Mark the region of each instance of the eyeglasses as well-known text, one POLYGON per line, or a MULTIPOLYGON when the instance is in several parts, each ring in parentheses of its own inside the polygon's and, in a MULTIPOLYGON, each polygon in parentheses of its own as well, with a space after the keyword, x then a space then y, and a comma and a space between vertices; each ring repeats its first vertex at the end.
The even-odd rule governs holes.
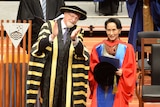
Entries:
POLYGON ((68 14, 71 18, 77 20, 75 21, 79 20, 79 15, 76 15, 78 14, 68 12, 68 14))

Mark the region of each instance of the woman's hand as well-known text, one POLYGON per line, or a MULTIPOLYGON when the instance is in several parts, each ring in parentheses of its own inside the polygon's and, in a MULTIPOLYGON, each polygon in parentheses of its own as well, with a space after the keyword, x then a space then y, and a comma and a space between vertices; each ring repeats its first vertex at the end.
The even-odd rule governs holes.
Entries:
POLYGON ((118 71, 116 71, 116 75, 121 76, 122 74, 122 69, 118 69, 118 71))

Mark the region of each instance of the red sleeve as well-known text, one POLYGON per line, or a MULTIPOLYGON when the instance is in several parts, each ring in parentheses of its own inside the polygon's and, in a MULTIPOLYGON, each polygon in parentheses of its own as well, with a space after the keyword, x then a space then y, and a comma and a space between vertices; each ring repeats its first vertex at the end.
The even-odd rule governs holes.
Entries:
POLYGON ((127 47, 126 52, 122 66, 122 69, 123 73, 119 80, 118 87, 118 91, 115 97, 114 106, 115 107, 126 107, 125 104, 129 102, 131 100, 134 93, 134 90, 136 82, 136 59, 134 50, 132 46, 133 45, 128 44, 127 47))
POLYGON ((99 60, 98 55, 96 50, 96 46, 94 46, 91 53, 90 58, 90 69, 88 73, 88 77, 90 90, 91 93, 89 98, 92 99, 93 90, 94 90, 97 84, 94 78, 93 72, 94 68, 95 67, 98 62, 99 64, 99 60))

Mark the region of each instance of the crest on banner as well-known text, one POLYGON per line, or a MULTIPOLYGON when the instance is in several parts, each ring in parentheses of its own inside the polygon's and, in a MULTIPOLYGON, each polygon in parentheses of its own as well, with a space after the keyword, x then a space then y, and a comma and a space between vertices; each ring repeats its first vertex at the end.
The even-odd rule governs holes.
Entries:
POLYGON ((29 26, 29 23, 3 23, 4 28, 6 31, 9 37, 15 48, 17 48, 17 47, 20 43, 25 34, 26 33, 29 26))

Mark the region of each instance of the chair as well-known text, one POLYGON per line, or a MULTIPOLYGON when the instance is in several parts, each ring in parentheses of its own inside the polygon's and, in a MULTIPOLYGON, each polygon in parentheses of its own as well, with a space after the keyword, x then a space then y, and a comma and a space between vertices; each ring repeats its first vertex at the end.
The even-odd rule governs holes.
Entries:
MULTIPOLYGON (((137 42, 137 46, 141 47, 141 38, 152 38, 154 34, 155 35, 158 35, 157 32, 140 32, 138 33, 137 42)), ((144 73, 145 75, 147 71, 151 71, 151 65, 148 63, 149 59, 149 54, 150 52, 146 50, 145 49, 145 54, 143 55, 144 59, 144 71, 145 69, 144 73)), ((138 59, 138 70, 141 71, 142 65, 142 59, 138 59)), ((138 54, 138 57, 141 57, 141 54, 138 54)))
POLYGON ((159 64, 160 58, 160 32, 156 31, 150 31, 148 32, 139 32, 138 35, 138 44, 142 45, 141 46, 141 67, 140 72, 138 76, 138 83, 136 89, 136 94, 138 98, 139 102, 139 107, 144 107, 144 103, 147 102, 160 102, 160 77, 160 62, 159 64), (144 59, 144 53, 146 52, 151 53, 151 84, 145 84, 144 82, 145 78, 144 59))

